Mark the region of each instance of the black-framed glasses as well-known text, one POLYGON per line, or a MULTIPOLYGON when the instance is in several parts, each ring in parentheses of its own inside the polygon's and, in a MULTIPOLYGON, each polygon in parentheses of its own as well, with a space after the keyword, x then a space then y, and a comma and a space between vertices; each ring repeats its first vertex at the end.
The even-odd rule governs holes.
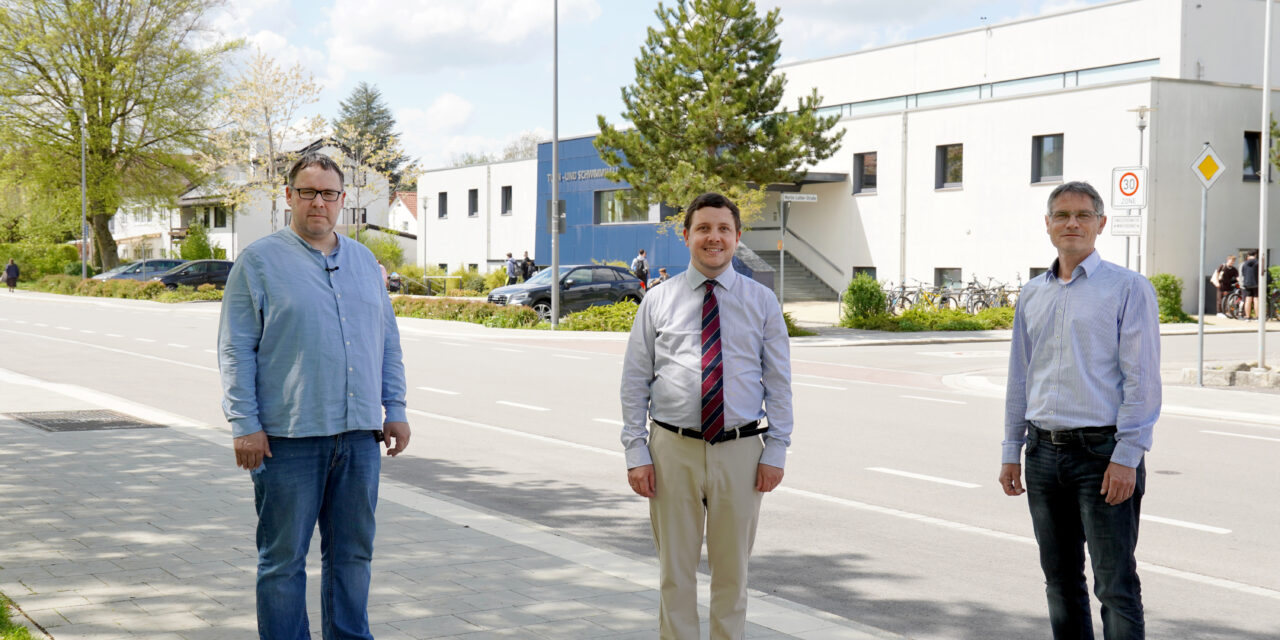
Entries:
POLYGON ((335 202, 342 195, 343 191, 329 190, 320 190, 304 188, 294 190, 298 197, 304 200, 314 200, 317 195, 320 195, 325 202, 335 202))

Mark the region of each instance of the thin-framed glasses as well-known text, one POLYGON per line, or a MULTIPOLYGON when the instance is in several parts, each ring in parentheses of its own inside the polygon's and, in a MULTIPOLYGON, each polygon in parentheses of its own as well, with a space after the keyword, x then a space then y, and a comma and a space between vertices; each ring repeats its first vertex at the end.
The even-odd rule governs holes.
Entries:
POLYGON ((1057 224, 1063 224, 1074 219, 1075 223, 1082 224, 1091 223, 1099 217, 1095 212, 1089 211, 1055 211, 1050 214, 1050 219, 1057 224))
POLYGON ((334 190, 320 190, 305 188, 295 189, 295 192, 301 199, 310 201, 315 199, 318 193, 322 197, 323 201, 330 202, 337 201, 343 192, 334 190))

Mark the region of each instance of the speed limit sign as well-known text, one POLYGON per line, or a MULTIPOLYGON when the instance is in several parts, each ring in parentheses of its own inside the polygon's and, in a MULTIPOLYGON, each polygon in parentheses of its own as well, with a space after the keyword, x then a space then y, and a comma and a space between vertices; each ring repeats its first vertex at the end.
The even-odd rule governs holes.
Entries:
POLYGON ((1140 209, 1146 207, 1146 189, 1147 171, 1146 167, 1119 167, 1113 169, 1112 180, 1112 197, 1111 208, 1116 209, 1140 209))

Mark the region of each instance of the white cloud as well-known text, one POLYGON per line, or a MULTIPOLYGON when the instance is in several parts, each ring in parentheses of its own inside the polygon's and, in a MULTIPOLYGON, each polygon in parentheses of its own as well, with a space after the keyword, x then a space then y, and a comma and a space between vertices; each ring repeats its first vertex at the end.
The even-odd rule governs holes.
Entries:
MULTIPOLYGON (((477 0, 469 3, 452 0, 336 0, 330 16, 332 37, 326 43, 332 62, 353 71, 386 70, 423 73, 445 68, 477 67, 497 62, 520 61, 535 44, 551 38, 551 13, 546 3, 526 0, 477 0)), ((563 20, 591 22, 600 15, 601 10, 595 0, 564 0, 560 3, 563 20)))

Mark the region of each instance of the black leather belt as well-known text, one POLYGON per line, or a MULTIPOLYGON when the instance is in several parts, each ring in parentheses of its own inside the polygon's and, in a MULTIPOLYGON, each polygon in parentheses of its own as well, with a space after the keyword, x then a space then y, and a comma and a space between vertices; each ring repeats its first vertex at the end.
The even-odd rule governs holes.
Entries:
MULTIPOLYGON (((760 421, 756 420, 735 428, 724 430, 713 444, 761 434, 767 432, 767 427, 760 427, 760 421)), ((683 436, 703 440, 701 431, 691 428, 682 428, 659 421, 653 419, 654 423, 663 428, 683 436)))
POLYGON ((1082 427, 1073 429, 1047 430, 1031 425, 1028 432, 1041 441, 1057 446, 1081 444, 1088 442, 1096 442, 1113 436, 1117 431, 1115 426, 1082 427))

